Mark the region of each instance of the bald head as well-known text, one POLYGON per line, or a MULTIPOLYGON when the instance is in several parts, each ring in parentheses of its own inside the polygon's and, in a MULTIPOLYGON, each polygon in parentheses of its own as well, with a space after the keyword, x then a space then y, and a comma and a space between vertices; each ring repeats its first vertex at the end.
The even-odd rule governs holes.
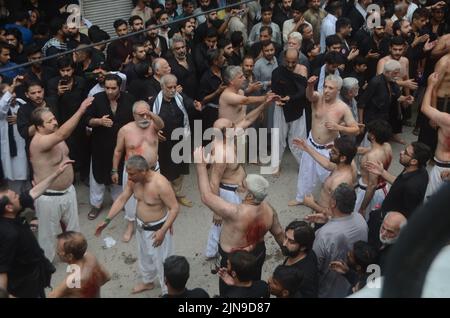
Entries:
POLYGON ((388 213, 387 213, 383 221, 382 225, 380 229, 380 241, 384 244, 390 245, 395 243, 399 236, 401 228, 407 224, 407 220, 405 216, 399 212, 393 211, 388 213))
POLYGON ((86 239, 82 233, 71 231, 67 231, 62 233, 57 236, 58 241, 58 245, 57 249, 58 253, 63 259, 68 260, 81 260, 84 256, 86 252, 87 248, 87 243, 86 239))
POLYGON ((299 54, 297 50, 293 48, 289 48, 285 50, 284 55, 284 64, 287 69, 292 72, 294 71, 297 64, 298 64, 298 60, 299 54))

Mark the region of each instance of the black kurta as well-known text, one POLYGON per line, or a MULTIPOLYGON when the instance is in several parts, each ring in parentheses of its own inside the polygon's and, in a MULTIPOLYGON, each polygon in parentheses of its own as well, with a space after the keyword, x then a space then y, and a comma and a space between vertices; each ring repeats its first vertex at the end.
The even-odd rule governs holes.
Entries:
MULTIPOLYGON (((87 110, 84 121, 87 126, 90 119, 96 118, 100 118, 106 115, 113 121, 113 127, 108 127, 100 126, 92 128, 91 144, 92 158, 92 169, 93 175, 97 183, 107 185, 111 184, 111 174, 113 155, 119 129, 128 123, 134 120, 133 118, 132 107, 135 100, 133 96, 125 92, 121 92, 115 114, 112 113, 109 101, 104 91, 94 95, 94 100, 92 104, 87 110)), ((122 171, 119 166, 119 177, 122 171)))
MULTIPOLYGON (((160 141, 158 150, 159 162, 161 174, 167 178, 170 182, 176 179, 181 175, 185 175, 189 174, 189 168, 188 164, 183 162, 179 163, 175 163, 172 159, 171 155, 172 149, 176 144, 180 142, 179 140, 171 140, 171 133, 177 128, 184 128, 184 115, 173 98, 169 103, 163 99, 159 115, 164 122, 164 127, 162 131, 167 140, 165 141, 160 141)), ((155 100, 154 97, 151 102, 152 108, 155 100)))

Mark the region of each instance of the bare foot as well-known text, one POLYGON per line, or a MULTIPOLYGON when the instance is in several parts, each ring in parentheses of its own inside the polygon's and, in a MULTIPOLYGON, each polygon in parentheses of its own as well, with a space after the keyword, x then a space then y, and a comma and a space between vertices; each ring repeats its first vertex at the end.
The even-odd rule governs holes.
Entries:
POLYGON ((297 206, 302 204, 303 203, 296 200, 292 200, 288 202, 288 206, 297 206))
POLYGON ((393 141, 400 144, 406 145, 406 142, 403 140, 399 134, 395 134, 392 139, 392 141, 393 141))
POLYGON ((127 228, 123 236, 122 241, 126 243, 130 241, 133 235, 134 230, 134 226, 132 221, 131 223, 129 220, 127 227, 127 228))
POLYGON ((141 293, 142 292, 146 290, 150 290, 155 288, 154 283, 140 283, 133 288, 132 293, 133 294, 141 293))

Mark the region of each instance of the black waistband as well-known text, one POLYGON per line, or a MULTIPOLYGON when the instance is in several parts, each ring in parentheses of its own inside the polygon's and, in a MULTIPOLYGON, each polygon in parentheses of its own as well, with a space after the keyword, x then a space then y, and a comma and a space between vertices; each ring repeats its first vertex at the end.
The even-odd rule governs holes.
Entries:
POLYGON ((236 191, 238 187, 237 185, 235 186, 226 185, 222 183, 220 183, 219 187, 224 190, 233 191, 231 192, 236 192, 236 191))
POLYGON ((62 196, 66 194, 68 192, 45 192, 41 195, 48 196, 62 196))
MULTIPOLYGON (((382 184, 378 184, 376 190, 383 189, 386 185, 386 183, 380 183, 382 184)), ((367 190, 367 186, 364 186, 360 184, 359 184, 354 188, 359 188, 363 190, 367 190)))
POLYGON ((324 146, 315 144, 311 137, 310 136, 309 140, 313 146, 317 149, 326 149, 327 147, 328 146, 324 146))
POLYGON ((147 225, 144 223, 140 228, 145 231, 156 231, 162 228, 162 227, 165 222, 166 221, 163 221, 155 225, 147 225))
POLYGON ((435 161, 435 165, 439 167, 446 168, 450 168, 450 162, 440 162, 436 160, 435 161))

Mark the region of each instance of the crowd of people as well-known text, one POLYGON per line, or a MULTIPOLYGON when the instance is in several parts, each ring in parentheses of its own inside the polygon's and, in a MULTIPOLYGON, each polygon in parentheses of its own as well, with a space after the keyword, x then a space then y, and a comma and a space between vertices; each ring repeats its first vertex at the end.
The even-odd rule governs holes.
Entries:
POLYGON ((0 292, 15 297, 100 297, 100 288, 112 278, 106 266, 87 250, 88 243, 80 228, 80 217, 96 220, 105 208, 109 211, 96 227, 97 237, 123 209, 128 224, 122 238, 125 243, 136 237, 141 282, 134 287, 133 294, 159 287, 163 297, 210 297, 203 288, 186 289, 190 269, 186 257, 173 255, 172 227, 182 206, 192 209, 193 203, 183 192, 183 179, 195 165, 201 202, 212 211, 211 227, 205 241, 205 258, 219 260, 219 297, 346 297, 367 285, 373 263, 384 272, 389 252, 418 206, 431 198, 450 177, 450 25, 448 1, 423 0, 257 0, 243 4, 235 0, 136 0, 130 17, 117 17, 113 24, 118 40, 84 18, 79 26, 70 22, 67 6, 78 1, 4 1, 1 12, 0 41, 0 178, 0 292), (270 164, 274 177, 280 176, 283 154, 287 145, 298 164, 296 196, 287 204, 292 207, 303 205, 312 210, 305 218, 282 225, 267 197, 271 185, 262 175, 246 173, 246 164, 239 161, 237 147, 249 147, 245 135, 238 131, 264 128, 257 137, 271 141, 257 145, 267 153, 278 151, 278 161, 270 164), (62 262, 80 267, 80 284, 72 287, 66 280, 47 293, 57 256, 62 262), (269 231, 285 258, 266 282, 261 279, 269 231), (90 212, 85 216, 78 213, 76 181, 89 187, 90 212), (399 160, 403 170, 397 177, 388 172, 394 158, 391 142, 404 144, 399 160), (200 121, 203 132, 213 127, 215 136, 194 147, 193 128, 200 121), (407 145, 402 136, 403 126, 411 126, 418 140, 407 145), (36 218, 26 221, 20 214, 26 207, 35 211, 36 218), (114 202, 110 208, 103 205, 108 190, 114 202), (184 143, 181 162, 172 155, 184 143), (62 56, 41 60, 56 54, 62 56))

